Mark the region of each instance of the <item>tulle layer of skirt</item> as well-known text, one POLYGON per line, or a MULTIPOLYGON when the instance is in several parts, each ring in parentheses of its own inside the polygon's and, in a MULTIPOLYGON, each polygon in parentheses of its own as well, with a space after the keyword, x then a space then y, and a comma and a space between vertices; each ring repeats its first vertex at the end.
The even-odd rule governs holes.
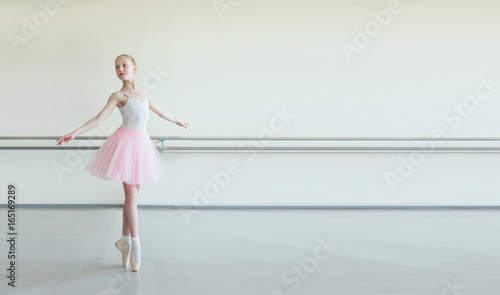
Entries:
POLYGON ((164 180, 165 175, 164 168, 160 154, 146 131, 137 131, 126 129, 120 127, 105 141, 85 168, 89 173, 95 176, 106 180, 119 181, 126 183, 135 185, 137 184, 154 183, 164 180))

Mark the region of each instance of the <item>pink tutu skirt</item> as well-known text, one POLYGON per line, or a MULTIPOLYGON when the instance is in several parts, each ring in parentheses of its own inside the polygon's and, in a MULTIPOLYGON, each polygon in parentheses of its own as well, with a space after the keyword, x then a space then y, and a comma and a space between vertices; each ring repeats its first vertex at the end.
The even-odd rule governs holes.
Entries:
POLYGON ((126 129, 120 127, 105 141, 85 168, 91 174, 95 176, 106 180, 119 181, 133 185, 158 182, 164 179, 164 168, 160 154, 146 131, 137 131, 126 129))

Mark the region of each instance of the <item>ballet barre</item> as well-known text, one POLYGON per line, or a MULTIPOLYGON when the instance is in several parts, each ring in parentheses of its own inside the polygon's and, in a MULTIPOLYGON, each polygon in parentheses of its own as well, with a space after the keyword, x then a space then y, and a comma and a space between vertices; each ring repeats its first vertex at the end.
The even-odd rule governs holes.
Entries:
MULTIPOLYGON (((467 209, 496 210, 500 209, 500 205, 303 205, 299 204, 295 205, 207 205, 201 206, 185 204, 160 204, 152 205, 138 204, 137 207, 147 209, 177 209, 200 210, 236 209, 247 210, 261 210, 265 209, 276 210, 336 210, 362 210, 366 209, 373 210, 385 210, 394 209, 399 210, 403 209, 408 210, 425 210, 434 209, 438 210, 447 209, 467 209)), ((69 209, 98 208, 122 208, 124 204, 44 204, 39 203, 35 204, 16 204, 16 207, 23 208, 46 208, 69 209)), ((8 204, 0 204, 0 208, 7 208, 8 204)))
MULTIPOLYGON (((150 136, 152 141, 159 141, 161 145, 156 148, 162 152, 239 152, 243 153, 256 152, 382 152, 421 152, 425 153, 438 152, 500 152, 500 138, 495 137, 452 137, 439 139, 427 137, 279 137, 269 138, 247 137, 186 137, 164 136, 150 136), (176 145, 177 141, 204 142, 219 142, 224 141, 241 142, 237 147, 233 144, 228 145, 180 146, 176 145), (303 147, 299 144, 293 145, 281 145, 285 141, 300 143, 308 142, 310 144, 303 147), (370 145, 366 146, 366 142, 386 142, 384 146, 370 145), (445 146, 454 142, 463 142, 468 144, 459 146, 455 145, 445 146), (265 146, 264 142, 273 144, 281 143, 277 146, 265 146), (387 145, 388 142, 400 143, 397 145, 387 145), (352 145, 356 141, 364 144, 352 145), (351 145, 341 146, 345 143, 349 143, 351 145), (317 142, 316 145, 311 145, 312 142, 317 142), (407 145, 400 145, 404 141, 407 145), (324 146, 325 142, 331 145, 324 146)), ((76 142, 88 141, 84 144, 80 144, 61 146, 56 145, 55 141, 61 137, 49 136, 0 136, 0 150, 98 150, 100 146, 93 144, 89 144, 89 141, 100 140, 106 140, 109 136, 79 136, 72 140, 76 142), (6 141, 13 140, 54 141, 53 146, 29 145, 1 145, 6 141)))

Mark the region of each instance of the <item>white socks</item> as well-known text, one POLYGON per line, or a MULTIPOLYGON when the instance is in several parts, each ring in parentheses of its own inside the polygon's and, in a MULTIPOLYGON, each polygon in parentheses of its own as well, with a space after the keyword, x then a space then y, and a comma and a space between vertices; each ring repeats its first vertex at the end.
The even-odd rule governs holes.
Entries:
POLYGON ((131 252, 131 259, 135 262, 139 261, 141 256, 140 243, 139 237, 138 236, 136 237, 131 238, 131 245, 132 243, 131 252))
POLYGON ((130 257, 131 247, 131 237, 129 236, 125 236, 123 234, 120 240, 123 248, 126 254, 126 255, 130 257))

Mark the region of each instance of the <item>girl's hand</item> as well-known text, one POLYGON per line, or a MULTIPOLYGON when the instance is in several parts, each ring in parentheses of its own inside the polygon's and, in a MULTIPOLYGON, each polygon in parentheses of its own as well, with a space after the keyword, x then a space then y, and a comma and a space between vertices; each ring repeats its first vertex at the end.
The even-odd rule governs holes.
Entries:
POLYGON ((76 136, 77 135, 73 133, 69 133, 71 134, 68 134, 62 137, 55 141, 58 142, 57 145, 61 145, 63 143, 69 142, 69 141, 74 139, 76 136))
POLYGON ((187 129, 187 127, 189 124, 188 123, 184 123, 180 121, 177 121, 176 124, 187 129))

